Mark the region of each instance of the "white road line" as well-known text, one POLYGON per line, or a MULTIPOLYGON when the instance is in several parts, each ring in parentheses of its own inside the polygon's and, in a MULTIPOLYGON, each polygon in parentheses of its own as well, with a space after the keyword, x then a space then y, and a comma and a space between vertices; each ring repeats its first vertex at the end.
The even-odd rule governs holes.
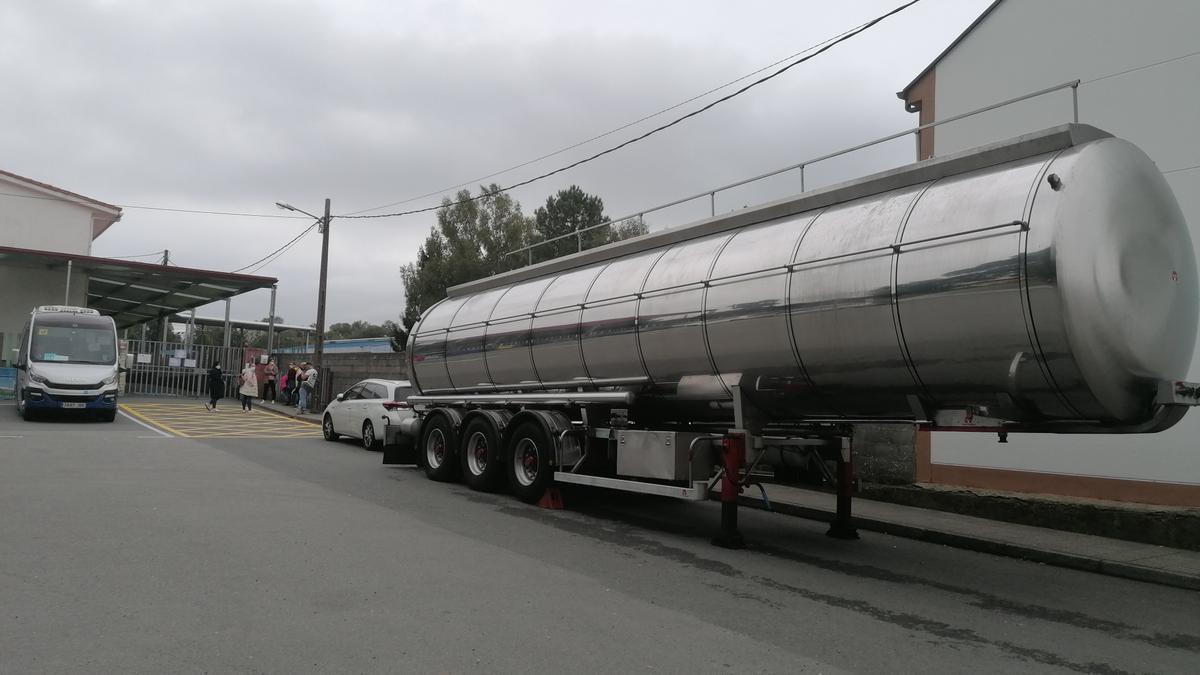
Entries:
POLYGON ((23 435, 0 435, 0 438, 7 439, 14 439, 25 438, 25 436, 23 435))
POLYGON ((172 438, 174 438, 173 435, 157 428, 145 423, 138 419, 130 415, 123 410, 118 410, 119 414, 139 425, 145 428, 155 432, 161 436, 172 438))

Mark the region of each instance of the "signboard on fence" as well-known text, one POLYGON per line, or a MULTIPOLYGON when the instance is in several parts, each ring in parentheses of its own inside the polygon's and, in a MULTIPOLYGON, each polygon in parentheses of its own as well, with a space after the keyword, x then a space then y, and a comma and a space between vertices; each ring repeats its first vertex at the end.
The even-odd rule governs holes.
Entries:
POLYGON ((15 398, 15 391, 17 372, 16 368, 0 368, 0 400, 7 400, 15 398))

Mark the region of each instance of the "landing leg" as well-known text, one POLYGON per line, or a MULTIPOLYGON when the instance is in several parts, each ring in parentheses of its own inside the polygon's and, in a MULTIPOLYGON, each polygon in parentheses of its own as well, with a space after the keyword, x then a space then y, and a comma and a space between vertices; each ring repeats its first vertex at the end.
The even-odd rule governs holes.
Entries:
POLYGON ((723 444, 724 473, 721 490, 721 528, 719 534, 711 541, 714 545, 725 548, 736 549, 744 548, 745 542, 738 528, 737 516, 740 474, 745 455, 745 435, 735 433, 725 437, 723 444))
POLYGON ((826 535, 832 538, 851 540, 860 538, 857 531, 853 524, 851 516, 854 476, 850 437, 842 437, 842 442, 837 462, 837 508, 835 517, 826 535))

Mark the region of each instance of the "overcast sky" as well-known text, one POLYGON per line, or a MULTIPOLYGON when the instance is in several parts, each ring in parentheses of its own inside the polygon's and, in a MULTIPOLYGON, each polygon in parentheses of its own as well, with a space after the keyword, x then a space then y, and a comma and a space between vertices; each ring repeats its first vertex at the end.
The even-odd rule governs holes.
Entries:
MULTIPOLYGON (((0 5, 0 62, 7 64, 0 94, 0 168, 114 204, 284 215, 272 205, 281 200, 317 214, 329 196, 336 216, 445 189, 576 143, 694 96, 845 31, 901 4, 901 0, 811 0, 529 1, 239 0, 7 0, 0 5)), ((513 192, 528 215, 551 194, 574 183, 602 197, 612 218, 916 125, 895 95, 988 5, 990 0, 924 0, 916 6, 773 80, 657 136, 579 168, 513 192)), ((167 249, 179 265, 230 271, 260 258, 303 230, 307 220, 185 214, 126 207, 122 220, 96 241, 93 254, 123 256, 167 249)), ((395 319, 404 307, 399 266, 413 260, 435 217, 424 215, 372 220, 333 220, 328 322, 395 319)), ((278 314, 290 323, 314 322, 320 239, 314 232, 258 274, 279 277, 278 314)), ((914 144, 910 138, 809 171, 810 187, 913 161, 914 144)), ((705 104, 733 87, 617 134, 484 182, 512 183, 574 161, 705 104)), ((717 198, 718 212, 798 192, 798 177, 789 177, 717 198)), ((257 319, 267 314, 268 292, 260 291, 233 300, 235 318, 257 319)), ((652 229, 684 223, 707 213, 706 204, 666 212, 648 221, 652 229)), ((441 200, 432 196, 387 211, 435 205, 441 200)))

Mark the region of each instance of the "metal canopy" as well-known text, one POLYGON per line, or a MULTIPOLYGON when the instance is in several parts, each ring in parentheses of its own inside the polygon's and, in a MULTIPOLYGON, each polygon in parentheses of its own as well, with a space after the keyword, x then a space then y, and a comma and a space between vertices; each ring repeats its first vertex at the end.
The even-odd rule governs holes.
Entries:
POLYGON ((136 262, 56 252, 0 246, 0 266, 61 270, 65 276, 69 266, 72 272, 87 275, 87 306, 113 317, 119 329, 166 317, 254 290, 273 287, 277 282, 276 278, 136 262))
MULTIPOLYGON (((172 316, 170 320, 174 323, 192 323, 193 325, 223 327, 227 324, 224 318, 210 317, 192 317, 177 314, 172 316)), ((230 319, 227 323, 233 328, 237 328, 262 331, 268 331, 271 325, 267 322, 230 319)), ((307 326, 291 324, 275 323, 274 329, 280 332, 290 330, 308 333, 315 333, 316 329, 311 326, 307 326)))

